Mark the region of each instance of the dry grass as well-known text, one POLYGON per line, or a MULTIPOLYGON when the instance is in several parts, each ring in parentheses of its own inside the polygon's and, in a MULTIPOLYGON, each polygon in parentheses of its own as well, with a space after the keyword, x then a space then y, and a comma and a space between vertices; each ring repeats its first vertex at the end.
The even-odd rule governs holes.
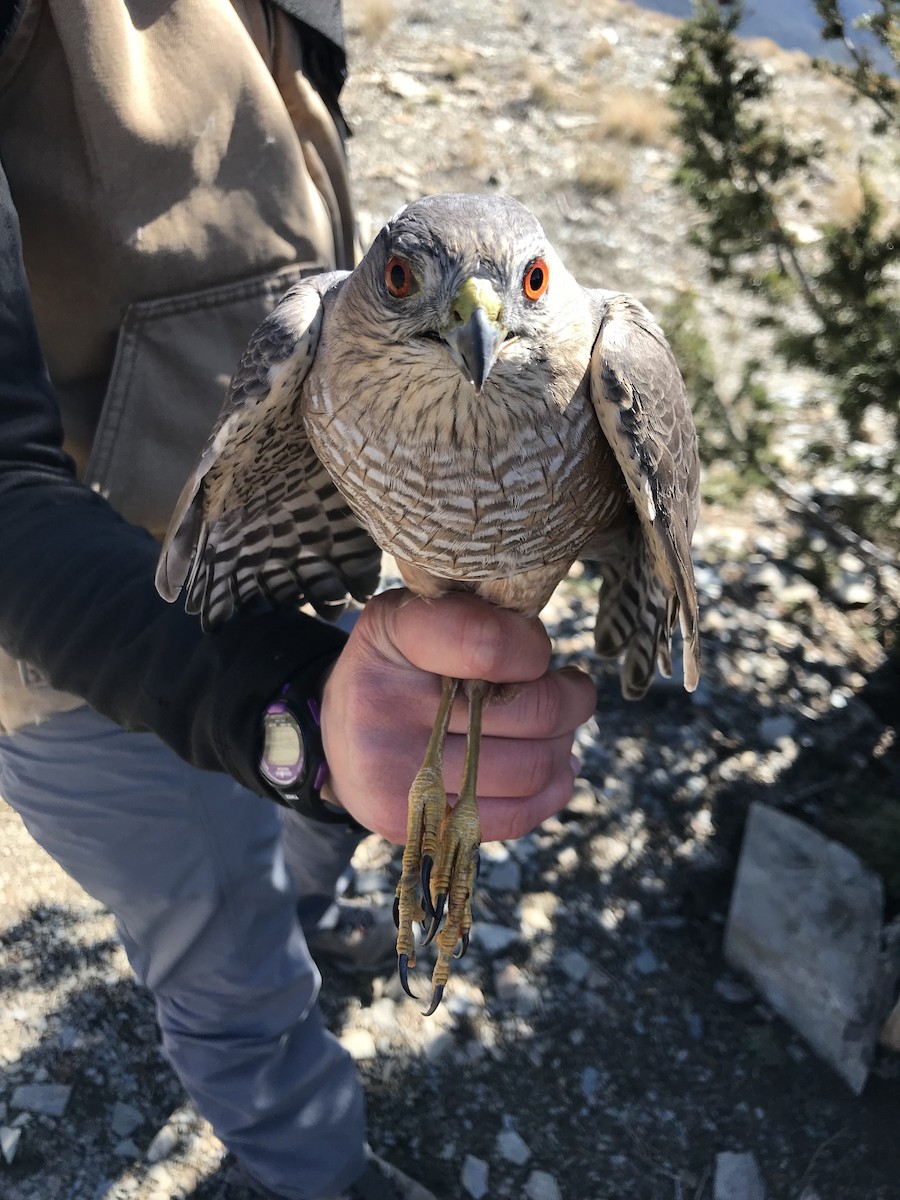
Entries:
POLYGON ((532 104, 543 109, 555 109, 566 106, 566 87, 555 72, 546 68, 538 66, 530 66, 525 73, 525 77, 529 85, 529 99, 532 104))
POLYGON ((827 208, 827 221, 843 226, 850 225, 858 216, 864 207, 864 195, 858 174, 847 171, 839 174, 829 189, 827 208))
POLYGON ((590 195, 597 195, 607 196, 616 194, 624 190, 630 179, 630 167, 626 156, 612 154, 608 152, 587 148, 580 154, 573 182, 577 185, 580 190, 590 195))
POLYGON ((488 143, 483 131, 478 125, 472 125, 463 131, 464 135, 462 143, 455 151, 453 155, 453 161, 456 166, 472 171, 476 171, 484 167, 488 161, 488 143))
POLYGON ((581 58, 585 67, 590 68, 612 55, 614 47, 606 37, 598 36, 587 43, 582 50, 581 58))
POLYGON ((375 43, 382 39, 394 23, 398 14, 395 0, 353 0, 347 7, 348 24, 366 43, 375 43))
POLYGON ((595 132, 600 138, 611 138, 627 142, 633 145, 658 146, 663 145, 668 141, 674 121, 673 112, 658 93, 649 89, 604 89, 599 99, 595 132))
POLYGON ((439 75, 451 81, 457 81, 473 70, 478 60, 477 55, 471 48, 463 46, 452 46, 446 48, 436 64, 436 70, 439 75))

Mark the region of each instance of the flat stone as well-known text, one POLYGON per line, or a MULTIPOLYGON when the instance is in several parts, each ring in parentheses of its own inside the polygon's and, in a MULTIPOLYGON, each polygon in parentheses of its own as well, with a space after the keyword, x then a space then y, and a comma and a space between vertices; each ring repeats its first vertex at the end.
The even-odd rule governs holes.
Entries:
POLYGON ((506 861, 499 862, 492 866, 487 878, 487 886, 491 889, 501 891, 506 890, 519 892, 521 888, 522 876, 521 865, 509 857, 506 861))
POLYGON ((539 1171, 533 1171, 526 1182, 524 1192, 528 1200, 562 1200, 559 1187, 554 1177, 547 1172, 539 1171))
POLYGON ((762 718, 759 725, 759 735, 765 745, 773 747, 783 738, 793 739, 796 729, 796 722, 792 717, 786 714, 762 718))
POLYGON ((532 1154, 528 1146, 518 1133, 513 1130, 504 1130, 497 1136, 497 1149, 502 1158, 517 1165, 523 1165, 532 1154))
POLYGON ((110 1126, 112 1132, 121 1138, 127 1137, 143 1122, 144 1116, 137 1108, 117 1100, 113 1110, 110 1126))
POLYGON ((588 1066, 583 1069, 579 1081, 579 1086, 582 1094, 588 1102, 592 1102, 596 1097, 599 1085, 599 1072, 594 1066, 588 1066))
POLYGON ((132 1159, 137 1159, 140 1153, 139 1148, 131 1138, 126 1138, 119 1141, 113 1148, 112 1154, 118 1157, 132 1159))
POLYGON ((482 1160, 471 1155, 466 1155, 461 1175, 461 1180, 464 1190, 475 1200, 480 1200, 488 1194, 488 1164, 482 1160))
POLYGON ((765 1200, 765 1188, 756 1162, 752 1153, 721 1152, 716 1157, 716 1166, 714 1186, 714 1200, 765 1200))
POLYGON ((726 930, 725 955, 730 964, 749 975, 768 1001, 858 1095, 866 1083, 876 1044, 900 975, 900 948, 888 938, 882 951, 884 899, 882 880, 845 847, 791 817, 756 802, 750 809, 726 930))
POLYGON ((496 924, 483 922, 479 922, 473 927, 472 938, 472 945, 491 955, 495 955, 503 952, 520 939, 518 931, 496 924))
POLYGON ((583 982, 591 969, 591 964, 584 954, 577 950, 572 949, 566 951, 557 957, 556 964, 569 979, 577 984, 583 982))
POLYGON ((18 1108, 48 1116, 63 1116, 72 1090, 70 1086, 58 1084, 36 1083, 20 1085, 16 1088, 11 1099, 11 1107, 18 1108))
POLYGON ((630 965, 639 974, 643 976, 648 976, 654 974, 660 970, 660 963, 653 951, 648 948, 643 948, 632 960, 630 965))

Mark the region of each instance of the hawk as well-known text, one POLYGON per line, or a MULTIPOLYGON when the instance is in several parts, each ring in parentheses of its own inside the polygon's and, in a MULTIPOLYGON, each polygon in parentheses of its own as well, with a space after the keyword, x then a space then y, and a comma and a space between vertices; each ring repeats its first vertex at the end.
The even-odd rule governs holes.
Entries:
MULTIPOLYGON (((658 668, 671 673, 671 634, 681 619, 685 688, 694 690, 699 672, 698 611, 689 547, 699 508, 699 450, 683 382, 662 330, 639 301, 621 292, 585 289, 569 274, 532 213, 510 197, 442 194, 409 204, 387 223, 355 270, 311 277, 289 291, 249 342, 207 449, 181 495, 162 549, 156 586, 171 601, 184 589, 187 606, 209 629, 226 620, 238 606, 261 595, 275 604, 309 602, 322 614, 339 612, 350 596, 363 603, 377 587, 381 549, 394 555, 406 586, 426 598, 461 589, 527 615, 537 615, 578 556, 598 561, 601 579, 594 643, 599 656, 618 659, 624 697, 641 698, 658 668)), ((456 806, 448 805, 442 778, 442 750, 458 681, 444 678, 433 734, 409 796, 408 834, 395 904, 399 969, 405 991, 415 958, 414 921, 424 920, 425 942, 438 939, 429 1014, 440 1002, 452 962, 468 945, 480 835, 475 786, 482 710, 492 691, 489 683, 468 683, 469 716, 463 781, 456 806)))

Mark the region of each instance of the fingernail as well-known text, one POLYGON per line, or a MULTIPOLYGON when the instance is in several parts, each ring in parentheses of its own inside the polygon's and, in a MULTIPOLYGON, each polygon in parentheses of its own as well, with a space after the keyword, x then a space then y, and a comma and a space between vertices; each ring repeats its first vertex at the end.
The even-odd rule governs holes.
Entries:
POLYGON ((581 761, 574 753, 570 757, 570 768, 576 777, 579 775, 581 767, 581 761))

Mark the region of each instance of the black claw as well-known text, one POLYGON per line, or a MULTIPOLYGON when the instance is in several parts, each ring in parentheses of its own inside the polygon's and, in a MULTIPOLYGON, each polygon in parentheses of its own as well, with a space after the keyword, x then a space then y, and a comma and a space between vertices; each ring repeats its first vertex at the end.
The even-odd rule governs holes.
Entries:
POLYGON ((399 930, 400 926, 400 897, 395 895, 393 903, 393 920, 396 928, 399 930))
POLYGON ((406 954, 400 954, 398 960, 398 970, 401 983, 403 989, 408 996, 416 1001, 417 995, 411 991, 408 978, 409 956, 406 954))
POLYGON ((440 1005, 442 999, 444 988, 443 984, 434 988, 430 1007, 422 1015, 429 1016, 433 1014, 440 1005))
POLYGON ((443 915, 447 897, 447 893, 438 893, 436 904, 432 911, 432 921, 427 933, 423 941, 423 945, 428 945, 433 939, 439 929, 443 915))
POLYGON ((461 938, 461 942, 454 951, 453 957, 460 960, 467 952, 469 944, 469 933, 464 933, 461 938))
POLYGON ((433 920, 435 916, 435 909, 431 898, 430 885, 430 881, 433 864, 433 859, 431 855, 424 855, 422 859, 421 870, 422 900, 422 904, 427 920, 433 920))

